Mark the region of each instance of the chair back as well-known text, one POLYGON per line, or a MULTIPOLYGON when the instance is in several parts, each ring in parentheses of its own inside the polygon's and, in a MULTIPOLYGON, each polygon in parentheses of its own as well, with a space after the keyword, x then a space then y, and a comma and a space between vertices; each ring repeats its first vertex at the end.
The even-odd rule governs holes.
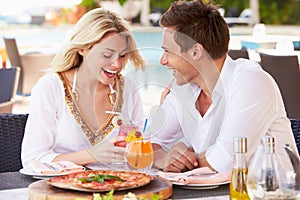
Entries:
POLYGON ((52 60, 55 54, 47 53, 27 53, 29 54, 25 54, 21 55, 21 60, 23 65, 22 72, 23 70, 22 85, 22 89, 23 90, 19 91, 23 96, 31 93, 32 89, 39 79, 40 78, 46 73, 42 70, 44 70, 49 67, 52 60))
POLYGON ((22 93, 23 75, 23 71, 22 69, 23 67, 19 52, 17 44, 15 38, 9 38, 3 37, 7 54, 8 57, 10 62, 11 66, 17 66, 21 68, 21 70, 20 75, 19 80, 20 78, 17 91, 18 93, 22 93))
POLYGON ((15 38, 6 38, 4 37, 3 39, 4 41, 7 54, 10 61, 11 66, 17 66, 22 67, 21 60, 20 61, 20 56, 16 42, 15 38))
POLYGON ((33 87, 36 83, 39 78, 45 74, 42 70, 43 70, 49 67, 52 60, 55 54, 51 53, 46 54, 38 52, 22 54, 20 55, 19 53, 17 44, 15 38, 3 38, 5 43, 6 50, 8 55, 8 57, 12 66, 19 66, 21 69, 17 93, 23 96, 28 95, 30 94, 33 87))
POLYGON ((298 151, 299 155, 300 153, 300 119, 290 119, 291 125, 291 126, 293 133, 296 144, 298 151))
POLYGON ((247 50, 248 49, 231 49, 228 51, 228 55, 234 60, 239 59, 237 58, 242 58, 249 59, 249 54, 247 50))
POLYGON ((0 88, 1 86, 0 93, 0 113, 12 113, 14 102, 15 104, 15 96, 16 96, 19 79, 20 72, 20 68, 18 67, 13 67, 11 68, 0 68, 0 88))
POLYGON ((0 160, 0 173, 5 172, 12 172, 20 170, 22 168, 21 157, 21 147, 24 134, 25 127, 28 116, 28 114, 0 114, 0 155, 1 153, 0 160))
POLYGON ((299 65, 297 56, 290 55, 284 56, 271 55, 260 53, 261 60, 261 64, 262 68, 272 76, 275 80, 280 90, 288 117, 291 118, 300 119, 300 108, 299 104, 300 100, 300 76, 299 65))
POLYGON ((0 103, 6 102, 11 100, 11 99, 15 98, 16 93, 19 80, 20 68, 18 67, 14 67, 10 68, 0 68, 0 88, 1 86, 0 95, 0 103))

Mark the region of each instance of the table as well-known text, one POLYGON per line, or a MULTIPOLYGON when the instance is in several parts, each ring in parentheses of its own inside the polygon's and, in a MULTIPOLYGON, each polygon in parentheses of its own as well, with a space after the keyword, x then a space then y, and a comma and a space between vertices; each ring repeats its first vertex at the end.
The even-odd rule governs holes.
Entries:
MULTIPOLYGON (((0 173, 0 200, 5 199, 23 200, 28 199, 28 192, 27 187, 32 183, 37 180, 30 176, 26 176, 18 172, 8 172, 6 173, 0 173)), ((205 199, 210 199, 223 200, 228 199, 229 189, 229 184, 224 184, 226 185, 222 185, 215 189, 199 190, 184 189, 179 186, 173 186, 173 195, 169 199, 189 199, 194 198, 201 199, 202 196, 205 199)))

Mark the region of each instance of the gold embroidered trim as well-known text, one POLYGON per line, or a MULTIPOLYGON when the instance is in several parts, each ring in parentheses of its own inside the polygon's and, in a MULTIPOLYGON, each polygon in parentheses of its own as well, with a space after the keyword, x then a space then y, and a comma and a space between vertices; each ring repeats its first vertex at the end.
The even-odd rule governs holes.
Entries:
MULTIPOLYGON (((89 125, 82 114, 81 114, 80 110, 73 99, 70 88, 71 86, 67 83, 66 78, 63 73, 58 73, 58 75, 62 82, 64 87, 65 93, 65 100, 73 116, 78 124, 79 125, 91 144, 94 145, 98 143, 104 139, 113 129, 114 127, 112 123, 112 120, 114 116, 113 114, 109 115, 108 119, 104 126, 100 128, 94 132, 89 125)), ((113 107, 113 111, 117 112, 121 112, 124 102, 123 96, 124 88, 124 77, 120 74, 119 74, 116 79, 117 96, 115 104, 113 107)))

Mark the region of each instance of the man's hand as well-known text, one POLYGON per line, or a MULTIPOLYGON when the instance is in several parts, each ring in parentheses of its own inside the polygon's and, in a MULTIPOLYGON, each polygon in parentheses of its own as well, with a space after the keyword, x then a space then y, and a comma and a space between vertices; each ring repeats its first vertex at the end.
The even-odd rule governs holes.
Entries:
MULTIPOLYGON (((198 167, 197 155, 192 148, 187 147, 184 143, 180 142, 173 146, 173 148, 169 151, 171 152, 164 152, 156 153, 156 160, 155 164, 156 166, 164 171, 176 172, 180 172, 194 169, 194 168, 198 167)), ((159 151, 163 151, 162 149, 159 151)))

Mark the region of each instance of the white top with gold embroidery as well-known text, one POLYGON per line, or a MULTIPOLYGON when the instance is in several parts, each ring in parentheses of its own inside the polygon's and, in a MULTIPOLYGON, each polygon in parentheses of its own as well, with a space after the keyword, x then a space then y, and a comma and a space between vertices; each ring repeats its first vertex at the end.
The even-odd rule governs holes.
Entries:
MULTIPOLYGON (((29 114, 22 146, 22 163, 24 168, 29 167, 29 160, 39 160, 43 162, 50 162, 59 154, 74 152, 90 147, 91 145, 87 138, 74 118, 65 99, 65 91, 62 81, 56 73, 50 73, 41 78, 32 90, 29 114)), ((125 76, 124 79, 124 103, 121 113, 126 122, 130 120, 136 124, 143 125, 143 111, 141 98, 136 86, 135 85, 132 80, 125 76)), ((118 128, 114 128, 102 142, 106 142, 105 140, 116 136, 118 132, 118 128)))

